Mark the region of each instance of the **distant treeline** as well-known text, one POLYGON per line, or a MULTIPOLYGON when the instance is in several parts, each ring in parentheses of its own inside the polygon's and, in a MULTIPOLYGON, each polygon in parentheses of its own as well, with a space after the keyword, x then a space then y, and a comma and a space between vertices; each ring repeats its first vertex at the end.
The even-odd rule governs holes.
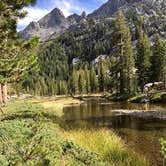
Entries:
POLYGON ((166 86, 166 40, 163 40, 157 33, 153 35, 153 39, 150 41, 148 32, 144 26, 144 22, 140 19, 132 28, 129 28, 125 17, 122 12, 117 12, 115 20, 108 21, 97 23, 92 19, 87 22, 87 25, 83 28, 78 28, 73 31, 66 32, 55 39, 55 40, 42 44, 38 52, 39 72, 35 73, 30 73, 22 83, 23 86, 28 92, 39 95, 50 95, 73 94, 77 94, 101 92, 108 91, 112 93, 124 93, 133 94, 139 91, 143 91, 144 85, 150 82, 163 82, 166 86), (105 55, 100 57, 99 55, 105 55))

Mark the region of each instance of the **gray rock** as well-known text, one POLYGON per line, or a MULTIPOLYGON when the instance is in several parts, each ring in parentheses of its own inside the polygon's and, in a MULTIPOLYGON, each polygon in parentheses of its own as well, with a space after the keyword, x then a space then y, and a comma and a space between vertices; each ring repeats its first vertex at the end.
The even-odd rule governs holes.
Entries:
POLYGON ((98 9, 93 12, 94 13, 87 15, 90 17, 100 18, 101 17, 109 17, 111 16, 116 12, 123 6, 127 4, 129 4, 141 1, 142 0, 110 0, 104 4, 98 9))
POLYGON ((72 14, 74 15, 70 15, 67 19, 70 23, 70 25, 76 24, 80 22, 82 18, 81 16, 77 14, 72 14))
POLYGON ((64 16, 62 12, 57 8, 56 8, 53 10, 48 14, 37 22, 31 22, 24 30, 20 32, 20 36, 24 39, 28 39, 32 37, 33 36, 38 36, 42 42, 48 39, 52 34, 56 33, 60 33, 62 32, 69 27, 69 22, 64 16))
POLYGON ((149 119, 153 118, 157 119, 166 120, 166 110, 111 110, 116 113, 117 116, 122 115, 127 115, 140 118, 145 119, 149 119))

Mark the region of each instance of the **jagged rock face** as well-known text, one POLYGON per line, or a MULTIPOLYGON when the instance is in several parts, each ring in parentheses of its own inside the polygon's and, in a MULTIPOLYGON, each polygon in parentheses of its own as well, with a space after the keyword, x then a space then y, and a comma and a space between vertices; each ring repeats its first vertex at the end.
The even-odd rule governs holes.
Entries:
POLYGON ((166 38, 166 1, 164 0, 142 0, 138 3, 134 3, 130 5, 123 6, 121 9, 127 15, 125 16, 129 16, 129 14, 131 19, 131 17, 134 19, 131 24, 138 19, 138 17, 139 15, 139 18, 143 18, 144 22, 144 26, 146 30, 146 31, 150 37, 153 37, 154 34, 158 33, 164 38, 166 38))
POLYGON ((19 32, 21 38, 26 39, 28 39, 32 37, 33 36, 38 36, 42 42, 48 39, 54 34, 58 34, 63 32, 71 26, 73 26, 80 23, 84 19, 86 18, 86 14, 84 11, 81 15, 75 14, 74 14, 66 18, 65 17, 61 11, 57 8, 56 8, 53 10, 48 14, 40 20, 37 22, 31 22, 23 31, 19 32))
MULTIPOLYGON (((148 30, 150 36, 151 36, 157 32, 158 33, 165 38, 166 38, 166 0, 109 0, 108 2, 103 5, 98 9, 88 16, 88 17, 93 18, 97 18, 95 19, 101 18, 105 18, 112 17, 118 10, 122 10, 128 18, 129 15, 130 17, 131 18, 135 18, 134 21, 136 21, 138 15, 145 19, 144 20, 145 25, 148 30)), ((134 27, 133 23, 133 19, 131 23, 130 21, 131 28, 134 27)))
POLYGON ((81 15, 75 14, 74 14, 66 18, 65 18, 63 14, 60 10, 56 8, 40 20, 37 22, 31 22, 21 33, 20 31, 20 36, 25 39, 28 39, 33 36, 39 36, 41 41, 43 41, 54 38, 58 35, 57 34, 61 33, 67 30, 72 30, 75 28, 82 27, 86 26, 86 21, 90 18, 96 19, 97 20, 101 20, 98 18, 104 18, 102 17, 108 18, 113 16, 118 10, 122 10, 126 15, 127 16, 134 17, 138 15, 144 17, 145 25, 145 26, 149 28, 148 33, 149 31, 152 35, 153 34, 157 32, 159 33, 166 38, 166 30, 165 32, 166 26, 166 0, 108 0, 108 2, 104 4, 98 9, 93 12, 93 13, 86 16, 86 14, 84 11, 81 15))
POLYGON ((166 2, 165 0, 108 0, 108 2, 107 2, 100 7, 100 8, 96 10, 92 13, 87 16, 89 17, 98 18, 105 17, 109 17, 111 16, 120 9, 125 8, 125 9, 129 9, 132 5, 136 4, 136 6, 142 4, 140 5, 144 4, 142 5, 148 5, 152 7, 157 7, 162 4, 165 4, 166 2))
POLYGON ((83 19, 86 19, 86 13, 84 12, 83 11, 81 15, 75 14, 71 15, 68 17, 67 18, 67 19, 70 23, 70 25, 74 26, 72 25, 80 23, 83 19))
POLYGON ((86 12, 84 10, 81 15, 82 18, 86 18, 86 12))
POLYGON ((109 0, 107 3, 103 4, 100 8, 96 10, 91 14, 90 13, 89 17, 101 18, 99 17, 107 17, 111 16, 116 12, 123 6, 129 4, 141 1, 142 0, 109 0))
POLYGON ((67 19, 70 23, 70 25, 76 24, 79 23, 82 17, 81 16, 77 14, 72 14, 74 15, 70 15, 67 19))
POLYGON ((20 32, 20 36, 24 39, 28 39, 33 36, 36 36, 40 37, 40 40, 43 41, 47 40, 49 37, 50 36, 55 33, 59 33, 62 32, 69 27, 69 21, 65 18, 63 14, 59 9, 56 8, 53 10, 48 14, 40 20, 37 22, 31 22, 24 30, 20 32))
POLYGON ((64 27, 68 26, 68 23, 62 12, 57 8, 56 8, 53 10, 47 15, 40 20, 38 21, 40 22, 38 22, 41 28, 51 28, 55 26, 64 26, 64 27))

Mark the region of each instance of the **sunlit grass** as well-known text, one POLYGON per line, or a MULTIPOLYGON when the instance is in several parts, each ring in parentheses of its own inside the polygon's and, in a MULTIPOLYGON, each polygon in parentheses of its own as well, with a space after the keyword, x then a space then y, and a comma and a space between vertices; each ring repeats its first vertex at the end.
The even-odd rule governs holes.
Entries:
POLYGON ((35 98, 23 100, 14 100, 10 101, 4 109, 6 113, 11 113, 18 112, 20 110, 25 109, 23 110, 28 110, 30 109, 29 106, 32 107, 36 108, 36 109, 41 111, 42 112, 46 112, 52 114, 53 112, 56 116, 61 117, 63 114, 63 107, 68 105, 75 104, 80 104, 81 102, 80 100, 72 98, 73 97, 69 97, 53 98, 45 97, 41 97, 39 98, 35 98), (25 107, 21 108, 23 104, 24 106, 25 107))
POLYGON ((140 102, 143 98, 145 95, 143 94, 139 94, 135 96, 128 99, 128 102, 140 102))
POLYGON ((34 101, 30 101, 33 103, 37 103, 41 105, 42 107, 43 105, 44 110, 47 112, 54 113, 59 117, 61 117, 63 115, 63 111, 62 111, 64 106, 66 105, 73 104, 79 104, 80 102, 79 100, 71 98, 72 97, 64 97, 66 98, 61 98, 50 101, 48 99, 36 100, 36 102, 34 101))
MULTIPOLYGON (((163 104, 166 100, 166 92, 153 92, 155 93, 151 93, 149 97, 151 103, 152 101, 152 103, 155 102, 159 102, 157 103, 162 102, 163 104)), ((129 102, 134 102, 139 103, 146 97, 145 94, 139 94, 135 96, 128 99, 129 102)))
POLYGON ((91 151, 93 151, 97 153, 101 156, 102 160, 116 166, 121 166, 119 165, 128 166, 144 166, 148 165, 144 158, 127 149, 126 145, 123 142, 120 138, 111 131, 107 129, 100 129, 96 130, 90 129, 85 129, 81 130, 72 130, 64 132, 64 137, 67 139, 69 139, 83 147, 91 151))
MULTIPOLYGON (((165 95, 166 96, 166 92, 157 92, 159 93, 154 93, 151 97, 152 102, 153 101, 161 99, 159 100, 161 100, 163 96, 163 99, 165 95)), ((165 98, 166 98, 166 97, 165 97, 165 98)))
POLYGON ((81 102, 79 100, 75 99, 68 97, 70 98, 64 98, 58 99, 54 101, 47 101, 47 100, 39 103, 43 106, 43 107, 47 109, 48 108, 55 108, 59 109, 57 108, 62 109, 65 105, 74 104, 78 104, 81 102))

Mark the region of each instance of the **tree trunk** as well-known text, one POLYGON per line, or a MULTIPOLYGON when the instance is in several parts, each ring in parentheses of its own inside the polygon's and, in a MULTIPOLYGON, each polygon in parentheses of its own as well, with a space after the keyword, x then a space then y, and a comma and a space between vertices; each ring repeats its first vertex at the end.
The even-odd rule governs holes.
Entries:
POLYGON ((0 110, 2 113, 3 115, 4 113, 4 112, 2 108, 1 109, 1 105, 2 105, 7 103, 7 85, 5 84, 0 84, 0 110))
POLYGON ((3 104, 3 95, 2 88, 2 84, 0 84, 0 104, 3 104))
POLYGON ((125 82, 124 77, 124 70, 123 72, 124 68, 123 70, 124 66, 124 59, 123 55, 124 57, 124 52, 123 43, 122 34, 121 36, 121 49, 120 62, 121 63, 120 66, 120 93, 123 94, 124 92, 124 86, 125 82))
POLYGON ((164 90, 166 90, 166 73, 164 76, 164 90))
POLYGON ((7 84, 3 84, 2 90, 3 94, 3 104, 6 104, 8 99, 7 96, 7 84))

